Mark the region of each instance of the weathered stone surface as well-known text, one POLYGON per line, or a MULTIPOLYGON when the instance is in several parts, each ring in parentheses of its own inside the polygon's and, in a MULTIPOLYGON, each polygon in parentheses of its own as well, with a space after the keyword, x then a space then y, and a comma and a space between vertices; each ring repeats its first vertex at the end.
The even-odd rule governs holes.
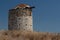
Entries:
POLYGON ((32 18, 32 11, 30 10, 32 10, 29 5, 23 4, 21 4, 16 7, 17 8, 11 9, 9 11, 8 24, 8 30, 22 30, 29 31, 33 31, 33 27, 32 18), (25 8, 26 7, 28 8, 25 8))

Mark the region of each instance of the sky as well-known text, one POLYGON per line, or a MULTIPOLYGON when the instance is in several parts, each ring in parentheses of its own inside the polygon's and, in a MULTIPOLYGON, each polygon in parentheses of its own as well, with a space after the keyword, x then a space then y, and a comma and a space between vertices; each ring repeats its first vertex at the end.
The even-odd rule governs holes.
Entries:
POLYGON ((5 30, 9 29, 8 28, 8 15, 9 13, 8 12, 10 11, 8 10, 16 7, 16 5, 20 4, 24 3, 22 4, 27 4, 31 6, 35 6, 35 7, 32 12, 33 16, 33 27, 34 31, 45 32, 60 32, 60 0, 0 0, 0 30, 4 29, 5 30))

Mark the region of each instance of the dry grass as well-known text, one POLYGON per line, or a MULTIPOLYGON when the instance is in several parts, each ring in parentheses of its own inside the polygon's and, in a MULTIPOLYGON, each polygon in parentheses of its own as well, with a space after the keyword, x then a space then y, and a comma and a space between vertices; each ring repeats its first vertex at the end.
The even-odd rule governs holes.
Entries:
POLYGON ((43 32, 30 32, 24 31, 20 31, 16 30, 18 31, 0 31, 0 40, 60 40, 60 34, 58 32, 57 34, 53 33, 43 32))

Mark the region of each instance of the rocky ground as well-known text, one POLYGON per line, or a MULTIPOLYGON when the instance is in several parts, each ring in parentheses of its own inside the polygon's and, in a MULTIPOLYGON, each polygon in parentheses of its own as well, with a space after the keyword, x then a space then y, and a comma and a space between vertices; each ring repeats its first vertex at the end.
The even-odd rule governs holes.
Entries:
POLYGON ((60 33, 55 33, 43 32, 34 32, 22 31, 17 30, 15 31, 16 30, 12 31, 6 31, 2 30, 4 31, 0 31, 0 40, 60 40, 60 33))

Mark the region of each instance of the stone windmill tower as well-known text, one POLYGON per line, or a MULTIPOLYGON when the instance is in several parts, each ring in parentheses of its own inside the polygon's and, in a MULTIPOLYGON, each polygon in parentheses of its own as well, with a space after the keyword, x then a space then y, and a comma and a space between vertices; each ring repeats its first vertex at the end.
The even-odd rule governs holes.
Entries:
POLYGON ((8 30, 22 30, 29 31, 33 31, 32 16, 32 8, 35 8, 33 7, 28 6, 30 5, 24 4, 21 4, 17 5, 14 9, 10 9, 9 11, 8 24, 8 30))

